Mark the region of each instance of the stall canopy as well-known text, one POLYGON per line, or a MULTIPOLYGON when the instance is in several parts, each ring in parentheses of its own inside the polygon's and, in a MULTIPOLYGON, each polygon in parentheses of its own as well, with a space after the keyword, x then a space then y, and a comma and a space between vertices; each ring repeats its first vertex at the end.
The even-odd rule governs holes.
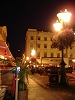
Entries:
POLYGON ((9 59, 14 60, 14 58, 9 49, 5 41, 1 40, 0 41, 0 59, 3 55, 3 57, 9 59))

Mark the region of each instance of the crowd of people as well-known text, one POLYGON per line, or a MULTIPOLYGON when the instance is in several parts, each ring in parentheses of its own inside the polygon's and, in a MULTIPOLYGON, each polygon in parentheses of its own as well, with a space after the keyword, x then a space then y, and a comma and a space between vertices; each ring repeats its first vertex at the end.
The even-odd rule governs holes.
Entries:
MULTIPOLYGON (((41 74, 39 75, 44 75, 42 74, 46 75, 50 74, 51 70, 56 69, 58 69, 59 73, 61 69, 61 67, 54 66, 50 66, 44 67, 45 66, 33 67, 33 65, 30 69, 30 70, 32 74, 37 73, 41 74)), ((65 67, 66 73, 72 73, 73 72, 73 68, 71 67, 67 67, 66 69, 65 67)))
POLYGON ((32 74, 37 73, 41 75, 50 73, 50 69, 51 68, 47 69, 44 67, 33 67, 32 65, 31 70, 31 72, 32 74))

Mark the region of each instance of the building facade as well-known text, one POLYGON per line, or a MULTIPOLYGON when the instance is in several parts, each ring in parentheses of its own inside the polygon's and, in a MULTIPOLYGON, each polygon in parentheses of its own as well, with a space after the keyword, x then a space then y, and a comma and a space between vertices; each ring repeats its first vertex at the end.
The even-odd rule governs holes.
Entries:
MULTIPOLYGON (((29 57, 30 59, 31 55, 31 49, 32 51, 33 47, 36 52, 36 60, 40 63, 38 64, 49 65, 54 65, 59 66, 59 63, 60 65, 62 55, 60 50, 56 48, 53 48, 51 47, 52 43, 52 36, 55 34, 50 32, 39 31, 36 29, 28 29, 26 33, 25 41, 26 39, 25 51, 26 57, 29 57)), ((75 58, 75 51, 74 53, 75 47, 75 42, 72 49, 71 47, 70 49, 70 47, 66 49, 64 49, 64 59, 67 65, 65 66, 67 67, 73 65, 71 64, 75 64, 71 61, 75 58)))

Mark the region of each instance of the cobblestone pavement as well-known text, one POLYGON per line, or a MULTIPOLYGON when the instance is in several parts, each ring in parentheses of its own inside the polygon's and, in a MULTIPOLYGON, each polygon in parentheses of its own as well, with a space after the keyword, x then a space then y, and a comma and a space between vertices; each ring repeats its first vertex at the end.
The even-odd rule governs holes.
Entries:
POLYGON ((40 74, 34 73, 36 74, 32 74, 29 76, 41 86, 47 90, 49 92, 50 91, 53 96, 56 97, 60 97, 64 100, 75 100, 75 81, 71 81, 67 84, 69 84, 69 86, 64 88, 58 86, 54 86, 52 87, 48 85, 49 83, 49 76, 45 75, 43 75, 41 76, 40 74))

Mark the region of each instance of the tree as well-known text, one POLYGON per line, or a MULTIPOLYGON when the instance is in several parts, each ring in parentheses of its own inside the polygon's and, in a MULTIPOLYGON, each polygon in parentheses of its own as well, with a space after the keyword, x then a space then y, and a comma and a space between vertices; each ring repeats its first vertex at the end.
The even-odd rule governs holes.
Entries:
POLYGON ((70 28, 64 28, 64 29, 60 31, 56 34, 53 36, 52 41, 52 48, 57 48, 62 51, 62 60, 60 64, 61 66, 61 74, 60 85, 62 86, 66 86, 67 85, 66 81, 66 77, 65 66, 66 65, 63 58, 63 49, 70 47, 71 47, 74 42, 74 33, 72 29, 70 28))
POLYGON ((52 48, 59 48, 57 49, 62 50, 63 47, 63 49, 66 48, 71 47, 74 42, 74 34, 73 29, 69 28, 66 28, 62 30, 55 34, 52 39, 52 48))

